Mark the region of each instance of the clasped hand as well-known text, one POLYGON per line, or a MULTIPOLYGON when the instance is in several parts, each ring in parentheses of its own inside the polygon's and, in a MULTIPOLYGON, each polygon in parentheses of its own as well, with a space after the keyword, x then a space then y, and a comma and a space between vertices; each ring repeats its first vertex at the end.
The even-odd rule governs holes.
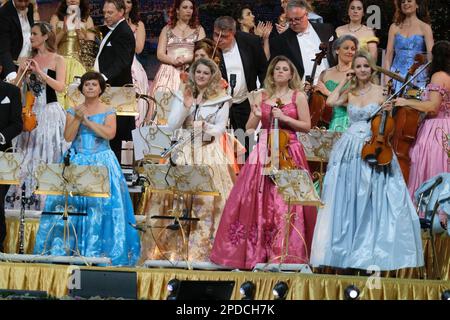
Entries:
POLYGON ((88 120, 87 117, 88 117, 86 113, 86 106, 85 108, 84 104, 82 104, 80 105, 74 109, 75 113, 75 117, 82 122, 84 122, 88 120))

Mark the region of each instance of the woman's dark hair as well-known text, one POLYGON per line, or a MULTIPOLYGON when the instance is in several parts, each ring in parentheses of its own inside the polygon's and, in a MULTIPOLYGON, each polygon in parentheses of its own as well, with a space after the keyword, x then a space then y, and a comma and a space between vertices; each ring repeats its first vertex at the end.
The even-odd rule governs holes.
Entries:
POLYGON ((247 9, 251 11, 252 11, 251 7, 248 5, 240 5, 234 10, 232 16, 235 20, 237 24, 239 30, 241 30, 241 25, 239 21, 240 20, 243 18, 242 15, 244 10, 247 9))
MULTIPOLYGON (((32 27, 39 27, 39 29, 42 35, 47 35, 48 37, 46 41, 45 40, 45 45, 48 51, 52 52, 56 52, 56 37, 55 33, 52 29, 52 26, 47 22, 42 21, 38 21, 37 23, 36 21, 32 27)), ((37 49, 33 49, 32 52, 32 56, 35 56, 37 53, 37 49)))
MULTIPOLYGON (((89 0, 80 0, 80 6, 79 4, 80 9, 81 21, 86 22, 89 16, 90 12, 89 4, 89 0)), ((56 15, 57 13, 58 18, 60 21, 64 21, 64 18, 67 14, 67 1, 65 0, 61 0, 57 8, 56 15)))
POLYGON ((350 16, 349 18, 348 13, 351 3, 354 1, 358 1, 362 3, 363 9, 363 15, 361 23, 364 24, 365 24, 366 16, 366 4, 364 0, 347 0, 346 7, 346 15, 343 20, 347 23, 350 23, 350 16))
MULTIPOLYGON (((424 22, 428 24, 430 24, 431 21, 429 13, 428 8, 427 0, 415 0, 418 6, 417 15, 418 18, 424 22)), ((394 22, 397 26, 398 25, 402 24, 406 17, 406 15, 402 12, 401 8, 401 4, 402 0, 395 0, 396 11, 395 12, 394 18, 394 22)))
POLYGON ((432 61, 430 69, 430 73, 431 75, 439 71, 443 71, 450 75, 450 42, 446 40, 440 40, 442 41, 437 41, 434 45, 432 49, 432 61))
POLYGON ((133 24, 137 25, 140 20, 140 12, 139 1, 137 0, 131 0, 132 4, 132 7, 129 13, 129 18, 130 20, 133 24))
POLYGON ((97 80, 99 83, 101 90, 101 91, 100 95, 102 95, 104 92, 106 88, 106 82, 104 78, 100 73, 93 71, 88 71, 90 72, 86 72, 81 78, 81 82, 78 87, 78 89, 82 94, 82 90, 85 82, 91 80, 97 80))
POLYGON ((198 11, 196 4, 194 0, 175 0, 169 12, 169 20, 168 24, 171 28, 175 27, 178 20, 177 14, 177 10, 180 9, 181 4, 185 1, 189 1, 192 3, 193 7, 193 11, 192 16, 189 22, 189 27, 193 28, 197 28, 199 26, 198 11))

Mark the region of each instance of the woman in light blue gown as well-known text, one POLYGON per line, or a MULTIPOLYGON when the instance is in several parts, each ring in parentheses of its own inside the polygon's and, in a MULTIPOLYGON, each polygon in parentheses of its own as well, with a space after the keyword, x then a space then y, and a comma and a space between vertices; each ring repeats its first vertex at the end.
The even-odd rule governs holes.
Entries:
MULTIPOLYGON (((431 56, 431 51, 434 44, 432 29, 429 23, 430 19, 425 0, 395 0, 396 8, 394 23, 390 26, 386 51, 385 62, 385 68, 399 74, 403 77, 407 75, 409 68, 413 65, 416 54, 427 54, 431 56)), ((427 85, 428 76, 425 70, 413 80, 413 84, 423 89, 427 85)), ((397 91, 401 87, 403 83, 395 80, 393 82, 393 90, 397 91)), ((386 75, 385 80, 389 79, 386 75)))
POLYGON ((419 220, 411 200, 397 160, 394 153, 391 165, 384 167, 371 166, 361 158, 361 151, 364 144, 371 136, 371 123, 369 119, 384 101, 383 88, 374 83, 373 65, 368 52, 358 51, 353 60, 352 68, 347 75, 347 81, 342 81, 327 99, 328 104, 334 106, 347 105, 350 122, 349 128, 335 144, 331 153, 324 182, 322 200, 325 205, 319 211, 314 233, 310 263, 315 267, 328 266, 336 268, 345 268, 381 270, 391 270, 423 266, 423 255, 419 220), (350 87, 346 90, 341 89, 350 81, 350 87))
MULTIPOLYGON (((35 254, 66 255, 79 254, 85 257, 106 257, 111 259, 113 265, 135 265, 139 257, 140 251, 140 245, 138 233, 131 225, 135 224, 134 212, 126 181, 116 157, 110 148, 109 141, 115 136, 116 128, 116 118, 114 110, 102 104, 99 99, 100 95, 104 92, 106 85, 102 76, 95 72, 88 72, 82 77, 79 89, 85 97, 85 103, 74 108, 68 110, 67 119, 64 136, 67 141, 72 141, 70 163, 78 165, 105 166, 109 171, 110 198, 81 197, 81 196, 69 197, 69 206, 73 207, 76 212, 84 212, 87 216, 69 216, 70 236, 65 242, 64 233, 64 225, 61 215, 42 215, 34 249, 35 254), (76 239, 74 235, 72 225, 76 232, 76 239)), ((48 196, 46 202, 44 212, 59 212, 64 206, 64 196, 48 196)))

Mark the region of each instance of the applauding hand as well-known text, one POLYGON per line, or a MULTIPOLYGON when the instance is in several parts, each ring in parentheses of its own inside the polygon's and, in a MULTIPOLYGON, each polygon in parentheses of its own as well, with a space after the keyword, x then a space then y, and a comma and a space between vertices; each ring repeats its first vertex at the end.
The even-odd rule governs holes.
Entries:
POLYGON ((256 117, 260 118, 262 116, 262 112, 260 106, 256 104, 254 104, 251 106, 252 112, 256 117))

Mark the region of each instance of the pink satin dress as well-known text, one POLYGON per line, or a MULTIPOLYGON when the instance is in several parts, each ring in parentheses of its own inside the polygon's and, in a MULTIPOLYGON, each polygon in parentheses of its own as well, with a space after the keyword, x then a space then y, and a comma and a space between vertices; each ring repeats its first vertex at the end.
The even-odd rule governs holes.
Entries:
MULTIPOLYGON (((217 233, 214 242, 210 260, 217 264, 242 269, 251 269, 258 263, 278 263, 282 257, 283 263, 308 263, 310 246, 316 218, 316 208, 297 205, 291 207, 293 213, 290 220, 288 247, 286 256, 285 236, 287 231, 286 215, 288 211, 288 206, 279 194, 275 185, 269 177, 261 175, 267 155, 267 134, 263 131, 258 144, 251 153, 246 163, 243 167, 225 205, 217 233)), ((281 122, 279 128, 289 131, 290 139, 288 150, 298 168, 309 169, 303 147, 297 139, 296 133, 281 122)), ((261 105, 262 117, 262 129, 271 129, 271 106, 263 100, 261 105)), ((282 107, 283 113, 298 120, 295 92, 290 103, 282 107)))

